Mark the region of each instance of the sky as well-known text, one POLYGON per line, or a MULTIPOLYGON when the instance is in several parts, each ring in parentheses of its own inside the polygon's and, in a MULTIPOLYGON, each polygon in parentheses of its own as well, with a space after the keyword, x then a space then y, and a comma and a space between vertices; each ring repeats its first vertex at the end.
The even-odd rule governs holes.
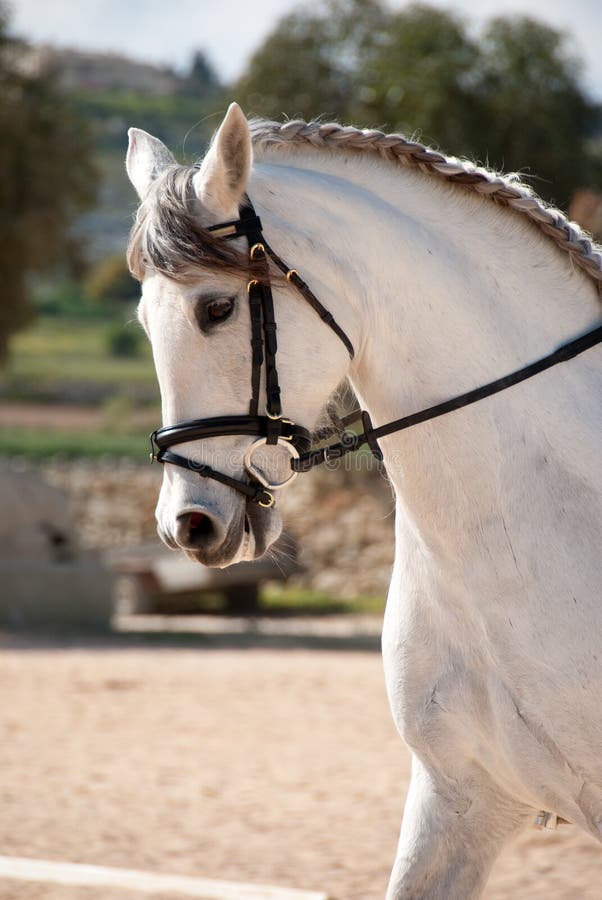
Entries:
MULTIPOLYGON (((185 69, 194 50, 203 48, 223 82, 231 81, 242 72, 250 56, 284 14, 299 6, 299 0, 164 0, 8 0, 13 11, 11 31, 33 42, 87 50, 114 51, 145 61, 167 64, 177 69, 185 69)), ((527 14, 572 34, 572 47, 584 61, 582 84, 595 99, 602 100, 602 0, 455 0, 430 0, 434 5, 459 12, 476 26, 496 15, 527 14)), ((408 4, 403 0, 389 0, 389 7, 400 8, 408 4)))

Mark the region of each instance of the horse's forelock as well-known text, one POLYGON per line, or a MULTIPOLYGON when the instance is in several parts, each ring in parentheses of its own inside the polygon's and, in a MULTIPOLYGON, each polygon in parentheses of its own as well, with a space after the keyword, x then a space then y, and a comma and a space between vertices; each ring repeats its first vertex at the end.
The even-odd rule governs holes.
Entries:
POLYGON ((199 277, 199 270, 218 270, 229 275, 244 276, 249 275, 249 262, 247 256, 222 239, 216 237, 200 224, 192 182, 192 178, 196 171, 195 167, 175 165, 167 167, 154 182, 148 195, 139 207, 130 237, 127 255, 129 268, 133 276, 141 281, 149 268, 181 283, 187 283, 199 277))

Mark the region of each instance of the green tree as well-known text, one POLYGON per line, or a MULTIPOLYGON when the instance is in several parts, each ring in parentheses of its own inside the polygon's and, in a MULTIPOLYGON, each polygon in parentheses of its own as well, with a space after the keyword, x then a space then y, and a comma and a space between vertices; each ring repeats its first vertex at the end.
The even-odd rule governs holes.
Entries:
POLYGON ((293 13, 282 20, 260 49, 251 59, 248 70, 235 87, 235 93, 250 112, 268 117, 280 117, 287 112, 310 120, 322 109, 334 113, 341 108, 348 86, 342 74, 337 68, 321 38, 319 18, 305 13, 293 13))
POLYGON ((384 27, 387 16, 378 0, 327 0, 317 10, 309 12, 302 9, 283 18, 251 60, 246 72, 234 87, 234 93, 251 112, 269 117, 282 117, 284 113, 310 119, 323 115, 338 119, 350 119, 355 108, 356 72, 370 35, 384 27))
POLYGON ((2 273, 2 301, 0 305, 0 362, 6 359, 10 336, 29 323, 33 315, 28 282, 30 274, 48 272, 61 261, 79 262, 80 250, 71 229, 75 216, 92 203, 95 193, 95 180, 89 154, 89 142, 86 130, 68 102, 58 89, 52 77, 27 74, 21 64, 24 44, 8 35, 8 16, 5 8, 0 5, 0 269, 2 273))
POLYGON ((599 110, 591 104, 579 82, 579 67, 567 50, 567 37, 560 32, 528 18, 497 18, 490 23, 479 40, 472 38, 463 19, 429 4, 416 3, 393 12, 377 0, 325 0, 317 10, 301 9, 281 21, 252 59, 234 91, 250 111, 274 118, 287 114, 313 118, 321 115, 412 134, 453 154, 465 155, 500 168, 538 176, 537 192, 565 206, 572 191, 581 184, 600 185, 602 177, 600 149, 590 138, 599 126, 599 110))
POLYGON ((517 170, 537 176, 536 188, 540 193, 565 206, 574 188, 596 181, 595 158, 588 148, 587 139, 597 117, 596 107, 589 101, 579 83, 579 62, 568 53, 566 35, 530 18, 497 18, 490 23, 483 37, 478 85, 479 105, 484 115, 476 149, 493 164, 506 170, 517 170))
POLYGON ((367 48, 358 70, 361 119, 379 123, 382 127, 412 133, 416 132, 428 143, 436 143, 457 153, 471 152, 475 144, 475 133, 480 117, 474 90, 475 61, 479 56, 478 47, 467 35, 463 20, 455 15, 428 5, 414 4, 391 15, 385 32, 375 36, 372 45, 367 48))
POLYGON ((189 70, 183 81, 181 93, 185 95, 194 97, 198 101, 206 101, 215 99, 221 93, 222 87, 215 71, 204 51, 198 50, 193 54, 189 70))

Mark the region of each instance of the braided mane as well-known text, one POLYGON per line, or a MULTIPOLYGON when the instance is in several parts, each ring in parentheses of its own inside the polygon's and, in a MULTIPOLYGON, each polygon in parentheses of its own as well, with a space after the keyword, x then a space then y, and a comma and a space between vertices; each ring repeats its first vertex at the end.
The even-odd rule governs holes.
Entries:
POLYGON ((399 134, 386 134, 378 130, 362 129, 330 123, 308 122, 296 120, 281 123, 255 120, 250 123, 253 142, 257 149, 293 146, 302 148, 375 154, 395 164, 413 168, 451 184, 460 185, 511 209, 527 217, 565 252, 573 263, 583 269, 595 282, 602 298, 602 247, 591 240, 587 233, 557 209, 544 203, 533 191, 515 175, 502 175, 467 161, 444 155, 399 134))

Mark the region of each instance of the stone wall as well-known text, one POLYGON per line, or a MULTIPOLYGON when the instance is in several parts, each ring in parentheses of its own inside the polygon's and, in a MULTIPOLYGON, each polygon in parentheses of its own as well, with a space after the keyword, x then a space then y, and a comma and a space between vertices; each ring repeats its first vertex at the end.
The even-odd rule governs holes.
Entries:
POLYGON ((71 513, 68 493, 50 484, 33 469, 19 469, 5 463, 0 474, 0 625, 7 627, 81 628, 109 628, 112 605, 112 581, 110 573, 97 552, 82 547, 78 539, 78 530, 71 513))
MULTIPOLYGON (((299 560, 304 571, 295 579, 303 586, 324 592, 334 597, 347 598, 363 595, 384 595, 389 581, 393 557, 394 524, 392 492, 381 470, 372 467, 371 471, 319 470, 300 476, 281 496, 278 502, 288 531, 298 540, 299 560)), ((94 462, 54 463, 44 468, 45 477, 69 494, 80 542, 88 548, 114 548, 156 540, 154 509, 163 473, 159 466, 142 466, 124 462, 94 462)))

